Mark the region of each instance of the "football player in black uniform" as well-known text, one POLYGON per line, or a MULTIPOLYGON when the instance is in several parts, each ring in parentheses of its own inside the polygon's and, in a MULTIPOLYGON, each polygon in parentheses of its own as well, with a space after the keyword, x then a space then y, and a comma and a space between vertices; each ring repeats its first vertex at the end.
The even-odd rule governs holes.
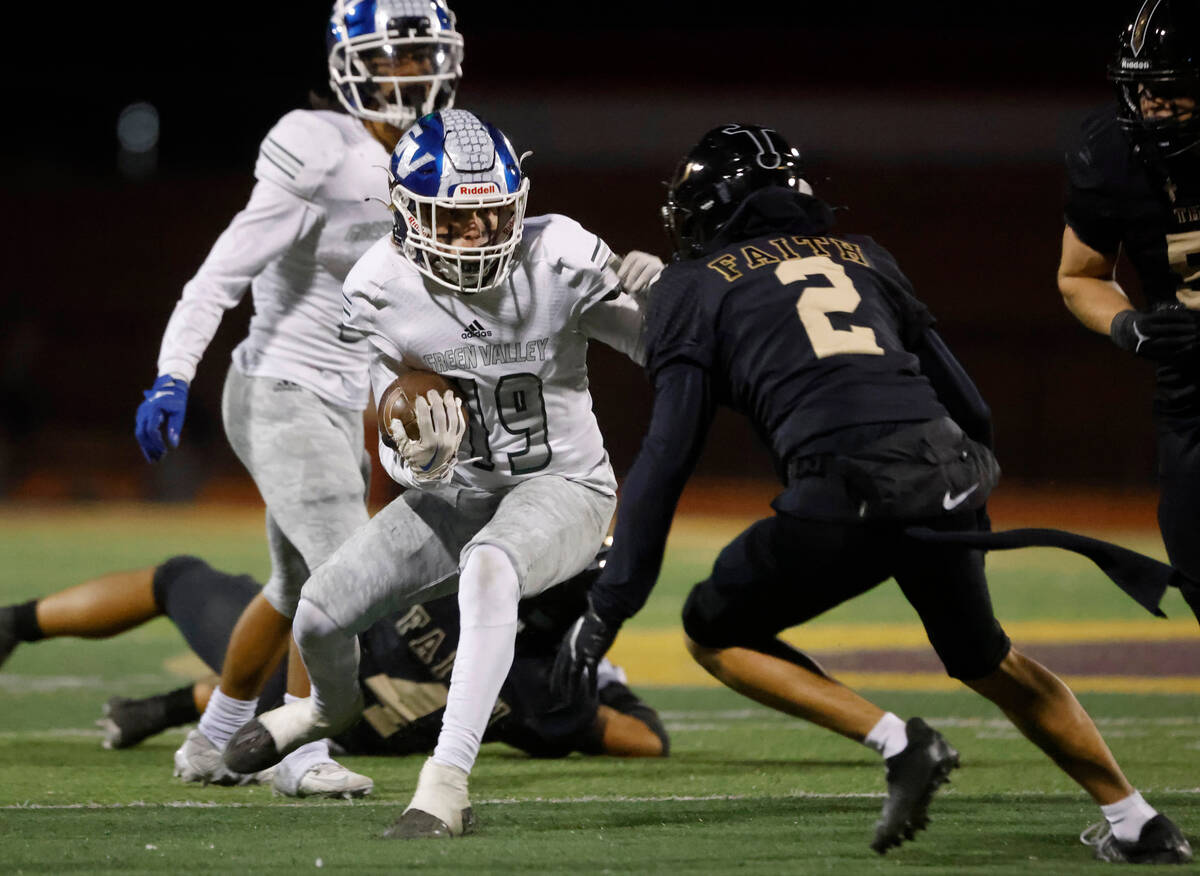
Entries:
POLYGON ((1179 586, 1192 609, 1200 617, 1200 473, 1200 203, 1200 6, 1190 0, 1145 0, 1123 35, 1108 74, 1118 89, 1119 102, 1094 112, 1085 120, 1066 152, 1068 191, 1058 284, 1068 309, 1088 328, 1109 336, 1118 347, 1156 363, 1155 419, 1157 428, 1160 530, 1171 562, 1186 578, 1179 586), (1120 251, 1124 250, 1141 280, 1146 305, 1136 310, 1114 277, 1120 251))
POLYGON ((990 451, 990 413, 969 379, 931 328, 932 319, 889 253, 868 237, 832 233, 833 214, 802 179, 799 153, 772 130, 752 125, 725 125, 712 130, 683 158, 669 186, 664 216, 678 256, 653 287, 647 329, 647 366, 655 391, 652 417, 641 450, 623 485, 614 546, 583 614, 564 639, 554 671, 554 688, 572 695, 592 684, 597 661, 609 648, 621 623, 641 608, 656 580, 676 502, 698 456, 717 404, 745 413, 770 449, 785 488, 773 502, 774 516, 754 524, 720 552, 709 579, 694 587, 682 612, 687 647, 706 670, 739 693, 868 745, 886 760, 887 795, 871 846, 881 854, 927 826, 929 800, 959 762, 956 751, 920 717, 902 721, 839 683, 808 657, 776 638, 779 632, 815 617, 893 577, 918 613, 947 672, 992 701, 1100 804, 1114 834, 1103 843, 1116 857, 1177 862, 1191 859, 1187 840, 1128 783, 1088 714, 1056 675, 1014 649, 993 613, 980 552, 953 541, 1013 533, 985 533, 984 503, 999 473, 990 451))
MULTIPOLYGON (((597 696, 585 694, 566 704, 550 694, 549 675, 563 632, 586 606, 586 592, 597 576, 603 554, 591 568, 541 596, 521 602, 515 661, 497 701, 484 741, 501 741, 537 757, 561 757, 575 751, 622 756, 665 756, 670 742, 657 713, 628 689, 621 670, 608 664, 597 696)), ((193 650, 213 672, 219 672, 227 641, 243 609, 262 588, 253 578, 222 573, 196 557, 180 556, 151 569, 109 574, 20 606, 0 607, 0 665, 20 642, 67 636, 105 639, 164 614, 175 623, 193 650)), ((452 593, 377 622, 358 637, 362 653, 359 676, 366 704, 362 720, 335 739, 349 755, 401 755, 432 751, 440 728, 459 633, 457 600, 452 593)), ((196 721, 217 680, 213 677, 165 694, 140 699, 112 698, 104 710, 105 748, 126 748, 171 727, 196 721)), ((286 669, 281 663, 267 681, 258 709, 270 709, 282 704, 286 669)), ((274 783, 282 792, 297 795, 298 787, 281 786, 277 775, 274 783)))

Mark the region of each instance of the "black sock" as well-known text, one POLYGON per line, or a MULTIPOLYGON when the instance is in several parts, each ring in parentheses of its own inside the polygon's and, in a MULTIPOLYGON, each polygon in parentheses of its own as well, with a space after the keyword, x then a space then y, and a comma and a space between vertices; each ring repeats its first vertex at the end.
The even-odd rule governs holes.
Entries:
POLYGON ((160 696, 164 706, 164 720, 169 728, 196 721, 201 716, 195 706, 193 694, 193 687, 189 685, 160 696))
POLYGON ((38 600, 34 599, 22 604, 11 606, 13 610, 14 630, 17 640, 25 642, 34 642, 44 638, 44 634, 37 622, 36 609, 38 600))

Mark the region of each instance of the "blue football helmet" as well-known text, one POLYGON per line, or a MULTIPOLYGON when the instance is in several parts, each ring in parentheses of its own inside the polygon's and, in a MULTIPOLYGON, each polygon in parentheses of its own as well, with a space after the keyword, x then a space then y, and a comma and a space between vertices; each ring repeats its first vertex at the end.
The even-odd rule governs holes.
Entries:
POLYGON ((506 279, 522 236, 529 185, 512 144, 500 130, 464 110, 451 109, 424 116, 412 125, 396 146, 391 159, 391 200, 394 216, 394 239, 417 269, 436 283, 462 294, 474 294, 498 285, 506 279))
POLYGON ((461 75, 463 38, 455 29, 455 17, 443 0, 335 0, 327 34, 327 60, 331 89, 348 112, 359 118, 389 123, 403 130, 418 117, 437 110, 452 107, 461 75))

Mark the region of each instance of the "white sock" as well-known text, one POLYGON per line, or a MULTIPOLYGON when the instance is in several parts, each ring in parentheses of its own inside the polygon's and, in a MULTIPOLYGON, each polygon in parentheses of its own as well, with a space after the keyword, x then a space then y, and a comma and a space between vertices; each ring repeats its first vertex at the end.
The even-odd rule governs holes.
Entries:
POLYGON ((1139 837, 1143 826, 1158 813, 1154 808, 1147 803, 1139 792, 1135 790, 1133 794, 1117 802, 1100 806, 1101 810, 1110 826, 1113 834, 1118 840, 1130 842, 1136 841, 1139 837))
MULTIPOLYGON (((298 779, 315 766, 322 763, 333 762, 329 749, 329 739, 322 739, 302 745, 284 758, 289 770, 298 779)), ((285 692, 284 697, 285 705, 303 699, 285 692)))
POLYGON ((881 754, 885 760, 903 751, 908 744, 905 721, 889 711, 879 721, 868 734, 864 740, 864 744, 881 754))
POLYGON ((225 695, 218 686, 213 692, 197 727, 217 748, 223 750, 230 737, 243 725, 254 717, 258 699, 240 700, 225 695))
POLYGON ((441 730, 433 756, 434 760, 469 773, 477 756, 481 740, 502 686, 512 664, 517 626, 517 610, 520 594, 516 572, 506 554, 495 546, 481 545, 472 550, 460 574, 460 636, 441 730))

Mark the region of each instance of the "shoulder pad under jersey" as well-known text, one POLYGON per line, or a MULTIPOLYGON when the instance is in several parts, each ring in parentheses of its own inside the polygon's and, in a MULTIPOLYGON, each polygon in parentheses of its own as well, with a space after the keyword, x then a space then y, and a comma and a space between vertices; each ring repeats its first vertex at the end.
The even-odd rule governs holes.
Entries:
POLYGON ((315 111, 295 110, 282 117, 261 142, 254 173, 257 179, 268 180, 305 199, 312 199, 325 178, 338 166, 345 152, 345 144, 341 131, 315 111))
POLYGON ((1122 177, 1129 173, 1130 147, 1117 122, 1115 107, 1108 106, 1091 112, 1081 121, 1075 124, 1063 136, 1064 159, 1070 184, 1078 189, 1093 190, 1119 185, 1122 177))

